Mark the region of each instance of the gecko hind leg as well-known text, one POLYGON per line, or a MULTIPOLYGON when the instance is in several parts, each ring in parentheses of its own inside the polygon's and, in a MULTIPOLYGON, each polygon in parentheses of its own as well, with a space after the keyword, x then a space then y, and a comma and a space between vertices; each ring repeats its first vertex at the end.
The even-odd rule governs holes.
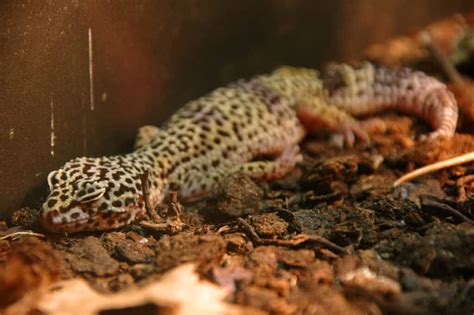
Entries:
POLYGON ((370 142, 368 135, 362 124, 348 113, 334 106, 327 103, 323 98, 317 97, 302 100, 296 107, 297 116, 304 127, 309 133, 317 131, 318 129, 325 128, 334 131, 331 141, 332 143, 342 147, 343 146, 352 147, 357 140, 367 144, 370 142))

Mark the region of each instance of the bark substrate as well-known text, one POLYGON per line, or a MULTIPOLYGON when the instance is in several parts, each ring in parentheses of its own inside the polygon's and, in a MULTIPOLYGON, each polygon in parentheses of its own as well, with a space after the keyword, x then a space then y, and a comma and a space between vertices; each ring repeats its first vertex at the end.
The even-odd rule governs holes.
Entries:
MULTIPOLYGON (((421 132, 414 120, 391 114, 382 117, 386 125, 385 131, 372 133, 372 144, 351 149, 335 149, 325 139, 307 138, 303 144, 304 162, 284 179, 270 183, 259 183, 239 174, 232 176, 210 197, 200 203, 181 205, 169 200, 167 209, 160 209, 167 218, 160 223, 147 222, 137 223, 116 231, 62 235, 46 234, 46 238, 28 237, 1 240, 0 292, 2 308, 16 301, 26 293, 42 284, 75 277, 84 277, 97 291, 112 292, 150 283, 172 268, 187 262, 196 262, 200 276, 229 289, 229 302, 249 306, 274 314, 438 314, 443 312, 453 314, 469 314, 474 308, 474 227, 460 217, 445 211, 441 205, 448 205, 469 218, 474 218, 474 196, 472 183, 457 180, 474 172, 473 164, 469 164, 428 175, 394 189, 390 184, 408 169, 473 149, 474 136, 457 134, 453 139, 417 145, 411 140, 414 133, 421 132), (464 190, 464 199, 460 199, 459 190, 464 190), (182 206, 181 212, 171 210, 182 206)), ((36 210, 22 209, 15 216, 16 220, 24 220, 36 210)))
MULTIPOLYGON (((147 285, 159 279, 166 271, 188 262, 196 263, 198 275, 229 291, 227 302, 272 314, 473 314, 474 310, 474 163, 453 167, 424 176, 395 188, 391 185, 397 178, 412 169, 474 150, 474 135, 458 133, 453 139, 422 143, 414 141, 415 136, 428 131, 427 127, 415 119, 389 113, 381 116, 384 127, 370 130, 371 145, 340 149, 331 145, 324 136, 310 136, 301 144, 305 159, 294 171, 282 179, 271 183, 258 182, 239 174, 231 176, 212 195, 199 203, 182 205, 172 198, 159 211, 161 218, 139 222, 115 231, 64 235, 48 234, 35 224, 38 210, 25 208, 14 211, 11 223, 0 222, 0 312, 33 291, 61 280, 80 277, 100 292, 115 292, 147 285), (20 236, 26 226, 46 236, 20 236)), ((460 105, 461 132, 472 132, 473 84, 466 79, 466 87, 452 87, 460 105)), ((383 45, 371 51, 370 57, 375 60, 393 49, 383 45)), ((406 59, 396 55, 384 63, 405 64, 406 59)), ((411 64, 427 64, 428 54, 421 54, 411 64)), ((416 48, 405 49, 415 57, 416 48)), ((147 312, 142 313, 156 314, 156 307, 147 312)), ((405 45, 417 42, 414 36, 405 45)), ((443 21, 437 28, 447 28, 443 21)))

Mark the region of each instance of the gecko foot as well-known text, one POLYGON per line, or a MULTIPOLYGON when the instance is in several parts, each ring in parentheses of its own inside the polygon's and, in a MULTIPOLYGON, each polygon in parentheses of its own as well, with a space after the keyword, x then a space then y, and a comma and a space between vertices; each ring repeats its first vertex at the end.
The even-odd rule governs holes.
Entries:
POLYGON ((357 140, 361 142, 365 145, 369 145, 370 141, 369 137, 364 127, 364 125, 357 121, 350 121, 352 122, 347 122, 340 125, 332 135, 330 139, 330 143, 340 148, 347 147, 352 148, 357 140))

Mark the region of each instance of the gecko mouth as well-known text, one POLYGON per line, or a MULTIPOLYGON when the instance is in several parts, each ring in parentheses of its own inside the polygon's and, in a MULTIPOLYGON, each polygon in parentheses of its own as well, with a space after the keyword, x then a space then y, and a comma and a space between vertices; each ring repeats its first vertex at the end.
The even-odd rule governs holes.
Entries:
POLYGON ((121 227, 135 219, 140 212, 135 209, 124 208, 122 209, 116 209, 94 213, 90 215, 84 212, 77 218, 73 218, 64 214, 54 211, 47 212, 40 216, 40 222, 43 227, 49 231, 57 233, 69 233, 87 231, 108 230, 121 227))

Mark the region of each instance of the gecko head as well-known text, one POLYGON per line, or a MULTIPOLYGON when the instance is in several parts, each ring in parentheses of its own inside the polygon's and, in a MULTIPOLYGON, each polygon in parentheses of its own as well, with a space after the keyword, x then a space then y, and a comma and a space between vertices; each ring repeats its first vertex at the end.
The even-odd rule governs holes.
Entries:
POLYGON ((40 222, 48 230, 55 232, 72 232, 102 230, 118 228, 132 221, 138 216, 145 212, 143 197, 141 188, 140 175, 136 169, 129 165, 124 166, 121 162, 104 158, 79 158, 66 163, 63 167, 50 173, 47 178, 50 193, 41 210, 40 222))

